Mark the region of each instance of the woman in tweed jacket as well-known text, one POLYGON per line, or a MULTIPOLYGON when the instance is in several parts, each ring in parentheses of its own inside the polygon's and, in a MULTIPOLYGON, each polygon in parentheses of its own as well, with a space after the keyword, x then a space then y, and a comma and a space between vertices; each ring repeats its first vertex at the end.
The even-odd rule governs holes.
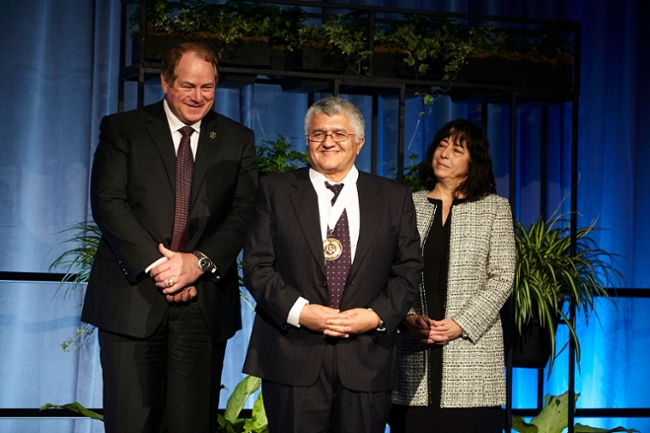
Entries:
POLYGON ((501 432, 503 423, 501 405, 505 404, 505 393, 503 341, 499 311, 511 293, 515 266, 515 251, 512 214, 507 199, 497 196, 488 141, 480 128, 469 121, 457 120, 446 124, 436 135, 427 152, 420 179, 428 191, 415 192, 413 196, 425 263, 419 298, 403 322, 404 328, 398 338, 398 389, 394 392, 391 419, 391 432, 433 431, 438 432, 501 432))

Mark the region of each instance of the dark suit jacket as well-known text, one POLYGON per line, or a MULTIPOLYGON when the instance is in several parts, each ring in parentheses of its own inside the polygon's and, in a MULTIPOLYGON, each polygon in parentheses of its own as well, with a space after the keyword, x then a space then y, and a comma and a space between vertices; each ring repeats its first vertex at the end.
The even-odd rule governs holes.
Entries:
MULTIPOLYGON (((329 305, 325 264, 322 247, 317 197, 309 177, 309 168, 262 178, 256 194, 256 207, 244 251, 244 283, 257 302, 257 313, 244 368, 245 372, 273 382, 294 386, 308 386, 315 382, 319 374, 327 344, 321 333, 311 331, 304 327, 296 328, 286 323, 289 311, 300 295, 313 304, 329 305)), ((340 306, 341 311, 358 307, 371 308, 384 320, 386 332, 375 331, 339 340, 336 347, 337 365, 341 382, 348 389, 359 391, 385 391, 393 388, 395 376, 395 346, 396 328, 413 303, 417 292, 422 264, 411 193, 406 186, 390 180, 360 172, 357 184, 360 209, 360 231, 357 249, 340 306)))
MULTIPOLYGON (((169 305, 150 277, 143 273, 144 269, 161 257, 157 245, 162 242, 169 249, 173 230, 175 193, 176 159, 172 138, 162 101, 140 109, 104 117, 100 129, 100 142, 95 154, 92 173, 91 198, 94 219, 102 231, 103 237, 96 254, 88 286, 81 319, 104 330, 142 338, 151 335, 161 321, 169 305)), ((220 282, 203 276, 197 284, 198 302, 213 340, 217 342, 231 337, 241 326, 236 259, 245 238, 257 180, 254 136, 251 130, 210 110, 202 121, 191 192, 189 232, 186 251, 200 250, 213 260, 222 276, 220 282)))

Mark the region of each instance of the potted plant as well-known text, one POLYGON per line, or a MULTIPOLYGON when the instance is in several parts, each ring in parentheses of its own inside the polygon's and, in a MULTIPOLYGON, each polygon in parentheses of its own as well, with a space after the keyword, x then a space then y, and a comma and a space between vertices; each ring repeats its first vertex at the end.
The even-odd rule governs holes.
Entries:
MULTIPOLYGON (((519 415, 513 415, 513 421, 512 426, 514 430, 520 433, 561 433, 564 429, 568 427, 568 391, 558 396, 545 395, 545 405, 541 412, 528 423, 519 415)), ((613 429, 599 428, 592 427, 576 423, 574 427, 574 432, 579 433, 591 433, 628 432, 628 433, 639 432, 635 429, 629 429, 619 426, 613 429)), ((580 394, 575 394, 576 402, 580 394)))
POLYGON ((467 36, 471 41, 472 48, 465 60, 465 66, 459 71, 458 80, 484 83, 517 84, 538 87, 570 88, 573 83, 573 47, 569 32, 556 26, 540 26, 534 29, 507 29, 484 26, 470 28, 467 36))
MULTIPOLYGON (((261 379, 253 376, 246 376, 236 387, 228 400, 224 414, 218 413, 218 427, 215 433, 268 433, 268 423, 263 403, 262 393, 260 391, 251 411, 251 417, 242 417, 241 413, 246 400, 256 391, 261 387, 261 379)), ((86 408, 78 402, 75 402, 64 405, 59 405, 48 403, 41 407, 39 411, 44 411, 50 409, 66 409, 95 420, 104 421, 103 415, 86 408)), ((167 422, 164 415, 159 431, 159 433, 167 433, 167 422)))
MULTIPOLYGON (((375 53, 392 52, 397 52, 401 54, 403 64, 393 70, 396 76, 406 78, 425 78, 453 82, 458 72, 464 63, 464 59, 472 49, 471 41, 466 35, 464 30, 466 26, 462 26, 447 18, 418 15, 407 15, 403 20, 397 21, 386 27, 380 27, 375 36, 375 53), (404 64, 408 67, 403 69, 404 64)), ((382 68, 377 65, 376 70, 381 74, 382 68)))
MULTIPOLYGON (((556 212, 548 221, 541 217, 527 228, 517 221, 515 225, 516 251, 517 261, 511 308, 516 331, 514 350, 515 359, 525 351, 518 344, 525 343, 530 337, 529 326, 537 320, 543 334, 547 338, 550 354, 549 375, 557 355, 556 328, 559 322, 566 324, 576 351, 576 360, 580 362, 580 344, 576 329, 577 318, 582 315, 586 321, 595 310, 595 300, 599 297, 612 300, 606 288, 623 279, 621 273, 614 267, 616 256, 600 248, 591 236, 595 228, 595 222, 576 231, 576 254, 572 256, 570 231, 566 220, 556 212), (575 307, 575 315, 569 315, 568 310, 569 306, 575 307)), ((520 365, 529 367, 544 368, 549 357, 547 354, 538 365, 520 365)), ((533 343, 538 348, 540 343, 533 343)))
POLYGON ((353 15, 336 14, 330 16, 324 22, 310 25, 305 24, 298 29, 298 40, 294 48, 295 54, 295 61, 292 69, 305 71, 339 73, 347 72, 361 74, 366 70, 364 63, 369 53, 367 49, 367 20, 353 15))
MULTIPOLYGON (((271 44, 291 47, 296 45, 298 30, 306 18, 306 13, 297 6, 286 9, 275 6, 258 3, 247 3, 230 0, 223 4, 208 3, 204 0, 195 0, 177 3, 166 0, 153 0, 147 3, 147 38, 145 59, 158 60, 172 47, 185 40, 199 40, 205 42, 213 48, 224 65, 237 65, 267 67, 271 65, 270 50, 271 44)), ((132 62, 139 60, 139 42, 138 37, 140 29, 132 33, 133 39, 132 62)), ((130 19, 131 26, 140 25, 140 9, 136 8, 130 19)))

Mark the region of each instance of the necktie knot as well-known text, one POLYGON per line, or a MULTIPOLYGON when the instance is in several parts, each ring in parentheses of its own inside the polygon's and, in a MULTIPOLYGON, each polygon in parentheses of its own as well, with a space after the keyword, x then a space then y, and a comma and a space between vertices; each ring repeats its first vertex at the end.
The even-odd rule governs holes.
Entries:
POLYGON ((330 183, 326 181, 325 184, 326 188, 330 189, 334 194, 334 196, 331 201, 331 204, 334 205, 344 185, 345 184, 330 184, 330 183))
POLYGON ((179 129, 179 130, 181 133, 183 138, 187 138, 191 136, 195 131, 191 126, 185 126, 179 129))

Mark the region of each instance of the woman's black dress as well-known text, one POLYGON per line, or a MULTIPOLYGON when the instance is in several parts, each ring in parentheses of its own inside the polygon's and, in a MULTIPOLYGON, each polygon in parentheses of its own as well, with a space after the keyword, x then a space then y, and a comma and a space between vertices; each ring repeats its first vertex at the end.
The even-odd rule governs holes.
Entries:
MULTIPOLYGON (((416 432, 493 433, 501 432, 503 427, 503 414, 500 407, 461 408, 440 408, 442 384, 442 359, 443 345, 431 345, 429 349, 429 406, 415 406, 393 405, 391 416, 391 433, 407 433, 416 432)), ((449 262, 449 249, 451 230, 451 217, 454 206, 465 201, 461 199, 454 199, 447 220, 443 223, 442 200, 429 198, 430 202, 436 205, 436 211, 423 248, 424 265, 423 278, 428 317, 437 320, 444 319, 447 294, 447 281, 449 262)))

